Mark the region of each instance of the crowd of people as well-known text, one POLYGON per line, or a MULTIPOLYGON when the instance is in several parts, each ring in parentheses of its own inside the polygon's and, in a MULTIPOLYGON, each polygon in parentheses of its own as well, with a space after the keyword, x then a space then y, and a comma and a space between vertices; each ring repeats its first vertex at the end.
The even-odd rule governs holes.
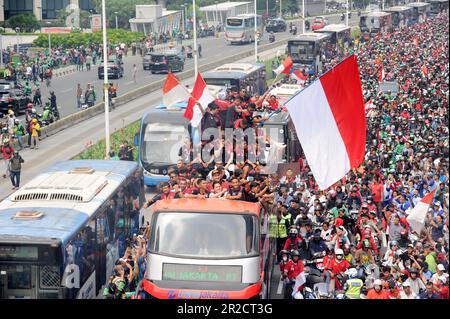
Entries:
MULTIPOLYGON (((169 169, 170 180, 160 186, 161 192, 147 202, 145 208, 160 199, 183 198, 217 198, 260 202, 269 219, 269 234, 276 238, 278 262, 287 291, 293 291, 285 297, 304 295, 309 280, 314 275, 316 282, 324 284, 326 296, 333 298, 400 299, 448 299, 449 190, 448 185, 448 77, 449 73, 448 52, 448 14, 441 14, 423 23, 380 34, 351 48, 357 56, 364 98, 372 107, 367 113, 367 143, 365 160, 358 168, 351 170, 345 178, 326 190, 319 190, 304 154, 296 159, 300 169, 297 173, 290 169, 280 174, 262 175, 264 152, 256 145, 245 143, 243 161, 236 161, 237 149, 225 140, 217 141, 222 151, 205 161, 189 148, 182 148, 177 166, 169 169), (434 197, 422 230, 418 234, 410 226, 406 217, 423 197, 434 191, 434 197), (382 64, 385 71, 385 81, 396 81, 400 88, 399 92, 380 92, 378 79, 382 64), (294 285, 300 273, 306 274, 306 283, 294 285)), ((243 88, 240 92, 233 91, 223 100, 210 103, 202 117, 202 129, 215 128, 221 129, 257 127, 268 118, 256 115, 261 111, 285 112, 277 98, 267 93, 251 95, 243 88)), ((324 73, 338 63, 341 58, 337 55, 324 63, 324 73)), ((308 75, 307 85, 319 75, 308 75)), ((202 140, 203 145, 212 140, 202 140)))

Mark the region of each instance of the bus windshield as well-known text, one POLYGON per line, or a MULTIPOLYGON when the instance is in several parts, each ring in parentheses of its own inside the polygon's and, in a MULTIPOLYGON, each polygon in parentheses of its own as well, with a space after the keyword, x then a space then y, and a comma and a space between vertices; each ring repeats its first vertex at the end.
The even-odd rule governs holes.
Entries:
POLYGON ((208 213, 182 212, 162 212, 156 214, 151 227, 152 231, 150 236, 149 249, 150 253, 163 254, 176 257, 208 259, 210 258, 221 259, 228 259, 258 256, 259 242, 259 224, 256 216, 251 215, 208 213))
POLYGON ((291 55, 294 62, 301 61, 308 61, 312 62, 314 58, 314 43, 306 42, 290 42, 289 45, 289 52, 291 55))
POLYGON ((142 161, 150 164, 154 163, 163 164, 175 164, 178 158, 178 153, 185 140, 189 135, 186 127, 182 125, 155 123, 149 123, 145 128, 145 133, 142 145, 142 161))
POLYGON ((236 27, 242 26, 243 20, 241 19, 234 18, 231 18, 227 19, 227 26, 236 27))

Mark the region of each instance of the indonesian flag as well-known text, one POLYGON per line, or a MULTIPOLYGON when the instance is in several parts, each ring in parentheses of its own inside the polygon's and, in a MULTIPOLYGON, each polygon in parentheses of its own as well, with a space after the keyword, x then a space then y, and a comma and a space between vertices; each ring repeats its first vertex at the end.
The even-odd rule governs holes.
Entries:
POLYGON ((307 76, 303 74, 300 70, 296 70, 292 73, 291 77, 296 80, 298 84, 304 84, 307 78, 307 76))
POLYGON ((281 65, 276 69, 273 71, 275 72, 277 76, 282 73, 287 74, 289 74, 291 69, 293 65, 293 62, 290 56, 288 56, 286 60, 285 59, 281 65))
POLYGON ((359 167, 364 159, 366 139, 366 123, 363 97, 356 56, 352 55, 297 94, 284 105, 289 112, 308 162, 320 189, 324 190, 342 178, 353 168, 359 167))
POLYGON ((172 73, 168 73, 166 80, 163 87, 163 104, 168 107, 182 101, 186 101, 189 99, 190 95, 186 88, 181 85, 176 77, 172 73))
POLYGON ((424 77, 427 77, 427 73, 428 75, 426 64, 424 63, 421 68, 422 73, 424 77))
POLYGON ((367 112, 372 109, 376 109, 376 107, 371 100, 370 100, 366 102, 365 105, 365 111, 367 112))
POLYGON ((432 192, 423 197, 420 201, 411 211, 407 218, 407 220, 410 226, 416 233, 420 234, 420 233, 424 226, 427 213, 433 199, 436 190, 433 190, 432 192))
POLYGON ((378 82, 382 82, 383 81, 385 77, 385 73, 384 68, 382 63, 380 63, 380 66, 378 72, 378 82))
POLYGON ((207 88, 206 84, 200 73, 198 73, 195 83, 184 114, 184 117, 190 120, 192 127, 198 127, 202 118, 203 114, 196 103, 198 102, 205 111, 209 103, 214 102, 215 98, 210 92, 207 88))

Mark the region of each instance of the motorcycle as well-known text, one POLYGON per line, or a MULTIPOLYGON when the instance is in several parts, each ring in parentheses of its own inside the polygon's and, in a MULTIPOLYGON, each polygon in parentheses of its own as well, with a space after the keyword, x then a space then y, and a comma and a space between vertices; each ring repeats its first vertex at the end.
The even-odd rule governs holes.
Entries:
POLYGON ((275 42, 275 35, 271 34, 269 36, 269 42, 271 43, 275 42))

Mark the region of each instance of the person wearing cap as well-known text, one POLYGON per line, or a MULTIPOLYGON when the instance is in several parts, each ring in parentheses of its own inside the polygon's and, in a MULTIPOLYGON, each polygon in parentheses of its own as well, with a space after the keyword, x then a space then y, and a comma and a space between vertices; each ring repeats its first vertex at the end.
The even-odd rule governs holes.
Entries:
POLYGON ((444 283, 448 281, 449 275, 448 273, 445 273, 445 266, 442 264, 438 264, 436 268, 437 269, 436 273, 432 276, 430 281, 434 284, 436 285, 437 284, 439 279, 444 279, 443 281, 444 283))
POLYGON ((383 289, 383 284, 382 280, 378 279, 377 279, 374 281, 373 288, 368 291, 367 298, 365 299, 388 299, 388 295, 384 288, 383 289))
POLYGON ((31 149, 38 149, 39 135, 41 128, 37 119, 35 118, 34 117, 31 121, 31 132, 32 144, 31 149))
POLYGON ((411 286, 409 282, 407 281, 405 281, 402 285, 402 289, 400 292, 400 299, 418 299, 418 297, 416 293, 411 289, 411 286))
POLYGON ((409 269, 409 275, 408 280, 404 281, 409 283, 413 292, 417 295, 419 295, 420 291, 420 290, 424 290, 427 288, 426 287, 421 278, 419 275, 419 271, 417 268, 413 267, 409 269))

